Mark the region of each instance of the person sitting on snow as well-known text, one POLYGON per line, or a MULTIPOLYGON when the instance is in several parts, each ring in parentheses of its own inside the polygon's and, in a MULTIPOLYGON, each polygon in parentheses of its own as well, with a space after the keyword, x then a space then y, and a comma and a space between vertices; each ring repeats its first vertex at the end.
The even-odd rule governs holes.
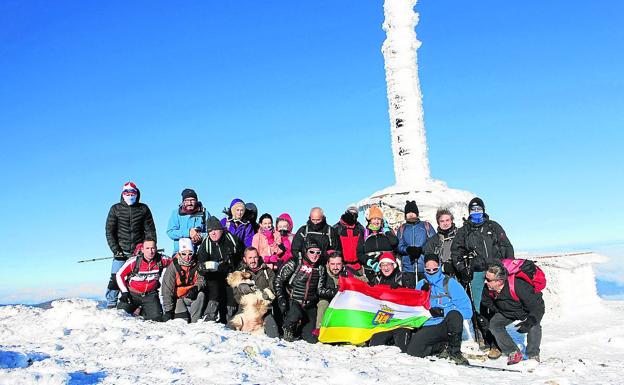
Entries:
POLYGON ((172 259, 168 257, 163 256, 157 252, 156 241, 152 239, 145 239, 137 256, 129 259, 125 263, 116 274, 116 278, 121 294, 117 308, 122 309, 129 313, 133 313, 139 308, 141 308, 141 315, 147 320, 162 321, 163 312, 158 293, 160 285, 159 281, 161 277, 163 270, 172 263, 172 259))
POLYGON ((200 319, 204 303, 205 295, 203 291, 205 284, 203 276, 199 275, 197 258, 194 257, 194 247, 191 238, 181 238, 178 240, 179 250, 172 261, 172 266, 165 271, 162 282, 162 286, 163 308, 164 312, 163 321, 167 321, 174 318, 179 318, 184 319, 188 322, 196 322, 200 319))
POLYGON ((416 290, 428 291, 430 295, 430 310, 431 316, 422 327, 413 332, 407 350, 408 354, 418 357, 424 357, 430 355, 437 354, 441 357, 450 359, 458 365, 467 365, 469 361, 460 353, 463 328, 463 321, 471 318, 473 314, 471 301, 460 283, 455 279, 443 274, 438 257, 434 255, 426 255, 424 259, 425 278, 417 283, 416 290))
POLYGON ((491 261, 487 267, 485 278, 487 290, 483 290, 481 304, 494 313, 489 322, 489 328, 503 354, 508 355, 507 365, 515 364, 521 361, 523 357, 516 344, 506 330, 506 326, 517 320, 522 320, 516 326, 519 333, 527 333, 527 343, 526 352, 529 358, 539 362, 540 346, 542 334, 541 321, 545 311, 545 306, 542 293, 536 293, 532 285, 522 279, 513 277, 513 287, 518 300, 514 299, 511 290, 507 272, 504 266, 499 261, 491 261))

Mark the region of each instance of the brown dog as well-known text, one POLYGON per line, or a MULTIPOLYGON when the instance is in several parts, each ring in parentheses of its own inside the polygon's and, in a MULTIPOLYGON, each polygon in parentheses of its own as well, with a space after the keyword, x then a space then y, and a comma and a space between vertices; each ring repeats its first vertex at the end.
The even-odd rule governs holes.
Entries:
MULTIPOLYGON (((240 296, 239 304, 240 308, 238 313, 228 322, 227 326, 233 329, 246 332, 257 335, 263 335, 264 331, 263 318, 269 308, 272 301, 275 297, 273 293, 270 289, 266 288, 263 290, 255 290, 251 293, 240 296)), ((251 279, 251 273, 247 272, 236 271, 229 274, 225 281, 235 290, 241 284, 247 284, 254 287, 255 283, 251 279)))

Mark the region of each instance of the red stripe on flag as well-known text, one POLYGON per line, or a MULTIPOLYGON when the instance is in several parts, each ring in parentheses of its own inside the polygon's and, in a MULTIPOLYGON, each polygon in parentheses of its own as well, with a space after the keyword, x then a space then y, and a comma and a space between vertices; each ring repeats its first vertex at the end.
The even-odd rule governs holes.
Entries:
POLYGON ((393 289, 386 285, 376 285, 371 287, 366 283, 354 278, 348 278, 341 276, 339 278, 339 291, 351 290, 379 300, 388 301, 398 304, 408 306, 422 306, 429 310, 429 292, 406 288, 401 288, 393 289))

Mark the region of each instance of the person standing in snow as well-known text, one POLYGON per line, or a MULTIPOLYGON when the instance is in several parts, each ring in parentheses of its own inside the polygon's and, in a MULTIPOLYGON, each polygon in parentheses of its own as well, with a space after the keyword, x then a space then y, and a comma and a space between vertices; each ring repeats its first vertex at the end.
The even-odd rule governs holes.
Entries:
POLYGON ((431 316, 422 327, 417 329, 413 332, 406 352, 411 355, 418 357, 423 357, 436 354, 443 358, 448 358, 458 365, 469 365, 468 361, 461 353, 461 344, 463 328, 463 321, 471 319, 473 314, 470 300, 460 283, 453 278, 443 274, 439 260, 436 255, 426 255, 424 258, 425 278, 417 283, 416 290, 429 291, 431 316))
POLYGON ((187 188, 182 191, 182 202, 177 209, 172 212, 168 223, 167 234, 174 241, 173 256, 178 252, 178 240, 182 238, 191 238, 193 245, 198 246, 206 235, 205 223, 210 214, 198 200, 196 192, 192 189, 187 188))
POLYGON ((111 273, 106 293, 107 307, 112 309, 117 306, 119 291, 116 278, 116 274, 132 254, 138 245, 148 238, 156 240, 156 231, 152 214, 148 206, 140 202, 141 192, 133 182, 126 182, 122 188, 120 202, 113 205, 109 211, 106 222, 106 236, 109 247, 114 256, 111 268, 111 273))
POLYGON ((141 309, 140 315, 145 319, 159 322, 162 321, 163 310, 159 299, 158 290, 160 286, 160 280, 163 270, 172 263, 172 259, 161 255, 157 251, 155 239, 146 238, 143 242, 140 251, 136 257, 128 259, 116 274, 116 278, 121 294, 117 308, 122 309, 131 314, 139 308, 141 309))
POLYGON ((283 325, 284 339, 288 341, 294 341, 300 332, 303 339, 310 343, 317 343, 317 337, 313 333, 316 324, 317 306, 320 297, 328 297, 332 295, 325 286, 327 275, 324 265, 319 265, 322 249, 318 242, 313 239, 308 239, 305 246, 305 250, 301 258, 294 258, 290 260, 281 268, 275 281, 276 299, 281 312, 284 316, 283 325))
POLYGON ((292 241, 294 237, 292 233, 293 223, 290 215, 286 213, 282 213, 277 219, 275 225, 276 231, 279 235, 280 243, 278 246, 279 250, 277 254, 274 254, 267 257, 263 257, 263 259, 272 269, 276 271, 293 257, 292 252, 292 241))
POLYGON ((356 206, 349 206, 343 215, 341 215, 339 222, 334 225, 340 241, 344 263, 349 270, 353 271, 356 276, 364 276, 364 269, 358 257, 357 252, 358 244, 364 241, 365 228, 358 221, 358 211, 356 206))
POLYGON ((208 234, 197 250, 197 255, 199 266, 199 273, 204 277, 207 302, 205 312, 205 319, 209 321, 218 321, 219 309, 225 305, 226 311, 226 322, 236 313, 237 306, 232 289, 226 282, 226 276, 239 265, 243 254, 244 246, 240 239, 227 230, 216 217, 211 216, 206 223, 208 234))
POLYGON ((487 327, 494 337, 503 354, 508 356, 507 365, 515 364, 521 361, 523 357, 516 344, 506 330, 506 326, 517 320, 522 321, 516 325, 518 333, 527 333, 527 342, 526 353, 530 359, 539 362, 540 347, 542 335, 541 321, 545 312, 545 305, 541 291, 537 294, 530 283, 514 276, 509 277, 506 269, 500 262, 494 261, 488 264, 485 276, 487 290, 483 291, 481 300, 482 306, 488 309, 493 315, 487 327), (514 299, 513 291, 519 300, 514 299))
POLYGON ((181 238, 178 240, 179 250, 173 259, 171 267, 166 270, 163 276, 162 285, 163 311, 164 311, 163 320, 165 322, 171 319, 178 318, 184 319, 188 322, 197 322, 201 317, 204 303, 205 295, 203 291, 205 284, 203 277, 199 274, 197 259, 194 255, 194 248, 193 241, 189 238, 181 238))
POLYGON ((260 216, 259 221, 260 227, 258 232, 253 236, 252 245, 258 252, 266 264, 267 262, 269 268, 274 269, 273 262, 270 261, 277 261, 280 255, 281 255, 286 251, 286 247, 282 244, 281 235, 274 229, 272 215, 265 213, 260 216))
POLYGON ((455 276, 455 272, 451 257, 451 247, 457 232, 457 229, 453 221, 453 214, 447 209, 439 209, 436 214, 436 220, 438 225, 437 232, 437 236, 431 236, 427 241, 423 249, 423 255, 432 257, 436 256, 440 261, 443 273, 448 275, 455 276))
POLYGON ((251 246, 253 237, 255 231, 252 224, 244 219, 244 216, 246 209, 245 203, 241 199, 235 198, 231 203, 229 209, 225 209, 224 212, 227 215, 221 221, 222 226, 232 234, 238 237, 244 244, 247 247, 251 246))
POLYGON ((399 240, 398 251, 401 259, 404 278, 404 283, 406 287, 413 288, 416 283, 417 279, 420 280, 424 278, 424 265, 422 260, 423 248, 428 238, 436 234, 431 224, 427 221, 421 221, 419 218, 419 210, 415 201, 407 201, 404 210, 406 223, 400 226, 397 235, 399 240))
POLYGON ((386 252, 395 253, 399 242, 397 238, 391 230, 385 228, 385 224, 382 210, 375 204, 369 208, 367 219, 368 223, 365 229, 364 235, 359 241, 357 254, 359 259, 364 266, 364 271, 367 277, 368 281, 373 281, 377 272, 379 271, 379 259, 382 254, 386 252))
POLYGON ((292 252, 294 257, 299 258, 303 257, 306 253, 305 246, 308 240, 313 240, 318 244, 322 252, 321 259, 323 264, 327 257, 327 253, 331 251, 340 251, 341 247, 336 231, 327 222, 323 209, 319 207, 315 207, 311 209, 307 223, 299 228, 293 239, 292 246, 292 252))

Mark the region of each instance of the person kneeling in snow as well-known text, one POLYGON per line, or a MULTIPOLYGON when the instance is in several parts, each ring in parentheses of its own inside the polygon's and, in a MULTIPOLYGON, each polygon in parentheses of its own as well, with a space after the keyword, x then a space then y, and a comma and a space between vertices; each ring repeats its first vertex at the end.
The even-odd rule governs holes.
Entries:
POLYGON ((174 318, 179 318, 184 319, 188 322, 196 322, 201 318, 205 295, 203 291, 205 284, 204 278, 198 272, 198 264, 197 260, 194 256, 194 250, 193 241, 189 238, 181 238, 178 240, 179 250, 172 262, 173 268, 169 268, 165 271, 162 282, 162 291, 164 314, 163 321, 167 321, 174 318))
POLYGON ((327 276, 324 264, 319 266, 322 250, 318 242, 313 239, 308 239, 305 246, 305 250, 301 257, 289 260, 280 270, 275 282, 275 286, 278 305, 284 317, 283 327, 285 340, 294 341, 301 325, 301 336, 306 342, 317 343, 317 338, 313 333, 316 323, 318 297, 329 297, 325 283, 327 276))
POLYGON ((463 328, 463 321, 472 318, 472 306, 468 296, 459 282, 452 278, 443 274, 438 257, 434 255, 428 255, 424 257, 425 279, 418 282, 416 286, 417 290, 429 291, 430 297, 430 312, 432 317, 426 321, 422 327, 414 331, 407 349, 408 354, 419 357, 423 357, 437 353, 442 358, 448 358, 459 365, 467 365, 468 361, 461 353, 461 344, 463 328))
POLYGON ((159 281, 163 270, 172 263, 172 259, 168 257, 163 256, 157 252, 156 241, 152 239, 145 239, 141 247, 141 250, 136 257, 130 258, 121 268, 116 275, 117 283, 122 293, 117 306, 118 309, 122 309, 129 313, 134 313, 138 308, 142 308, 140 314, 145 320, 162 321, 163 312, 158 293, 158 289, 160 285, 159 281))
POLYGON ((481 305, 487 308, 494 314, 489 322, 489 329, 503 353, 508 355, 508 366, 522 361, 523 357, 516 344, 506 330, 506 326, 517 320, 522 320, 517 326, 518 333, 527 333, 527 343, 526 352, 529 358, 539 362, 540 347, 542 332, 540 323, 545 311, 545 304, 541 293, 536 293, 533 287, 528 282, 514 276, 508 277, 507 271, 501 262, 496 261, 488 264, 485 278, 487 289, 483 291, 481 305))

